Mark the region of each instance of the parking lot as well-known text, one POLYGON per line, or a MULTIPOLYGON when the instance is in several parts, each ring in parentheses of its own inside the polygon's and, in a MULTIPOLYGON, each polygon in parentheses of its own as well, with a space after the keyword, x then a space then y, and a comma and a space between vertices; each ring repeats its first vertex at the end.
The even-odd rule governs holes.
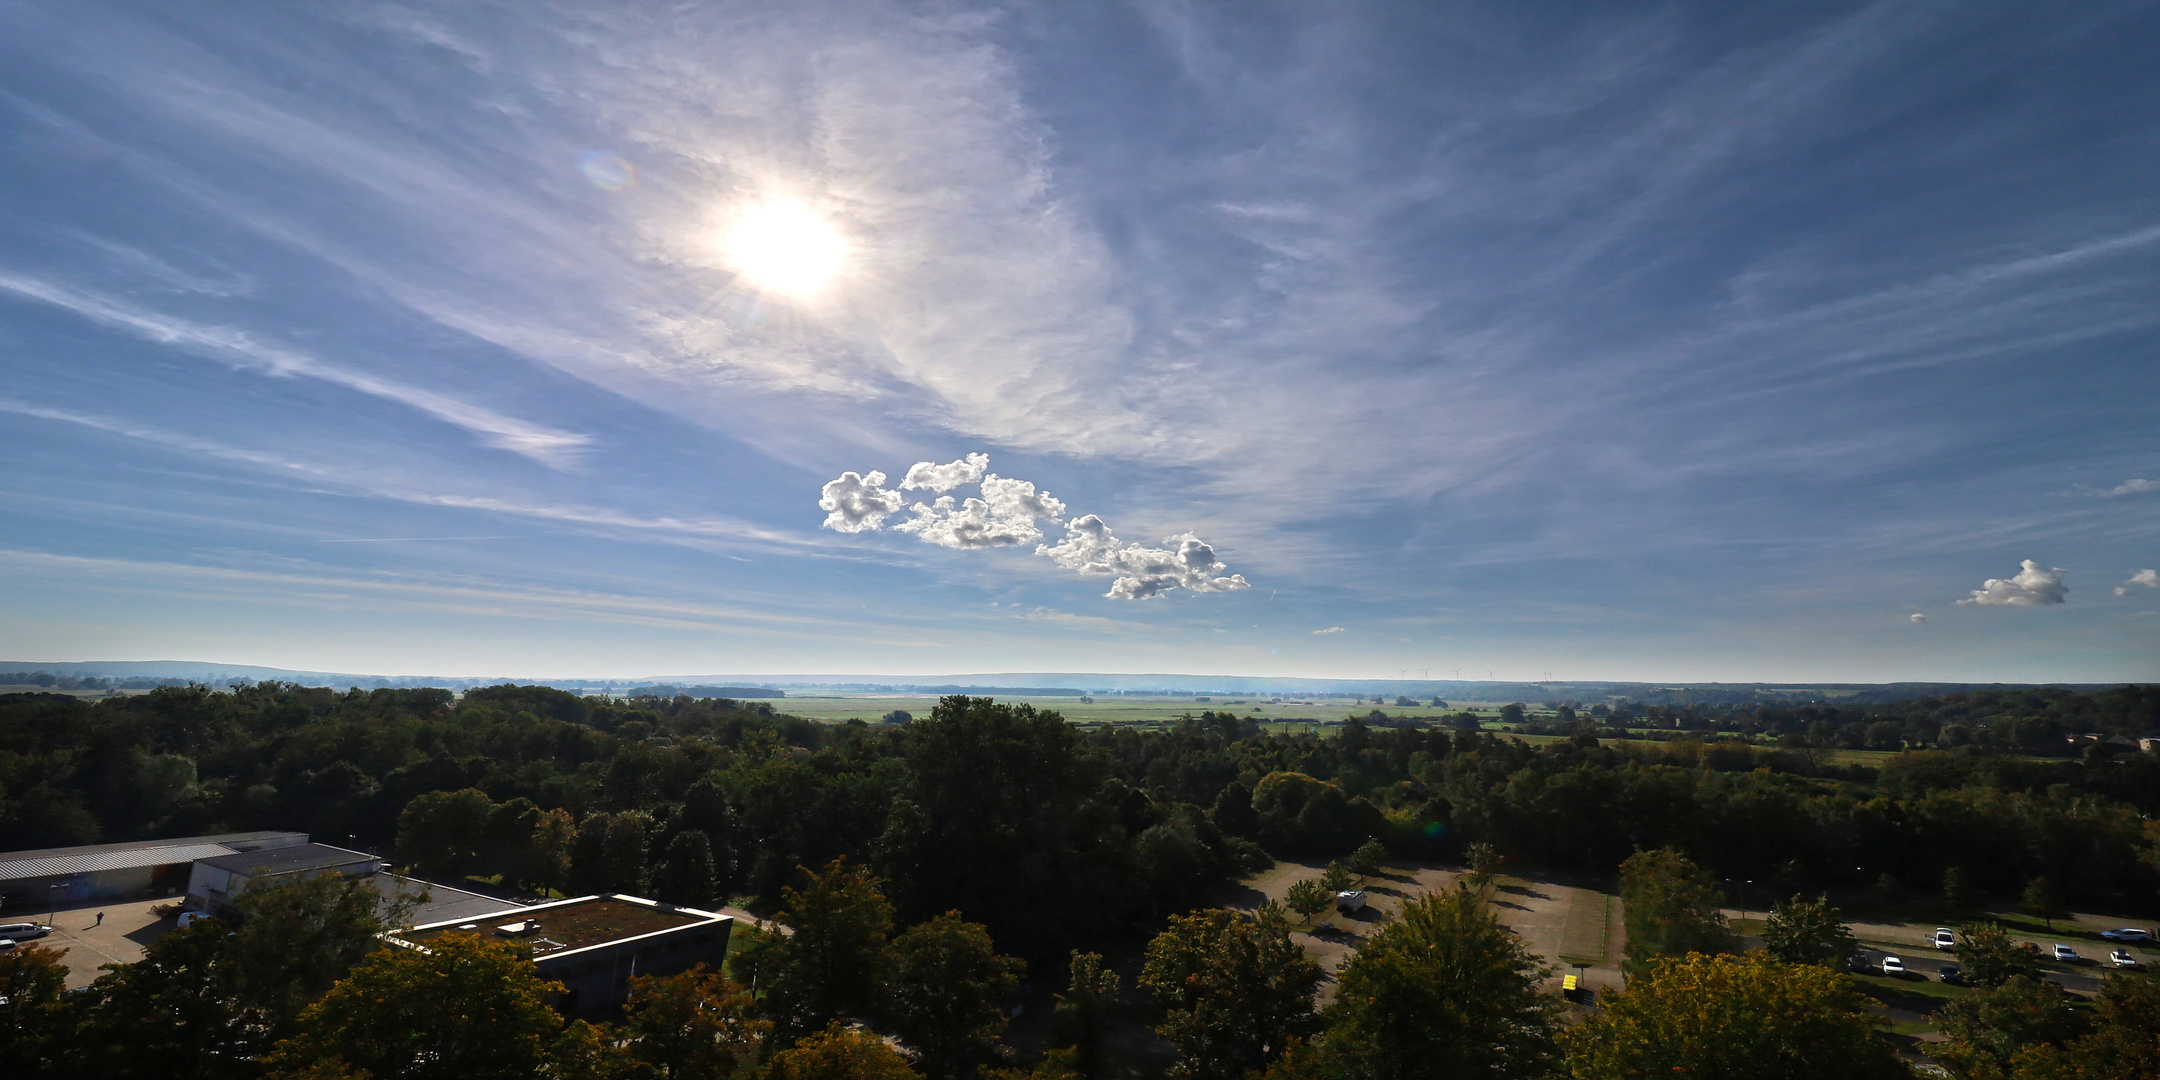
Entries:
POLYGON ((69 990, 87 986, 101 974, 100 965, 132 963, 142 958, 144 947, 175 927, 172 918, 162 918, 152 909, 176 903, 170 898, 87 904, 79 907, 61 907, 50 915, 44 910, 10 913, 3 921, 28 921, 51 924, 54 932, 36 943, 63 952, 62 961, 68 968, 65 985, 69 990))

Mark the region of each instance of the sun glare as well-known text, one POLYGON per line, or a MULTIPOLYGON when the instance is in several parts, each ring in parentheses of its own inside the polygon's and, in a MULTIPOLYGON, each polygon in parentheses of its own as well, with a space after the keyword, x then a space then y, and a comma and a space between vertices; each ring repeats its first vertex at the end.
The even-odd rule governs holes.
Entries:
POLYGON ((777 200, 748 208, 739 216, 724 236, 724 250, 729 266, 761 288, 801 299, 821 291, 839 273, 847 253, 847 244, 835 228, 799 201, 777 200))

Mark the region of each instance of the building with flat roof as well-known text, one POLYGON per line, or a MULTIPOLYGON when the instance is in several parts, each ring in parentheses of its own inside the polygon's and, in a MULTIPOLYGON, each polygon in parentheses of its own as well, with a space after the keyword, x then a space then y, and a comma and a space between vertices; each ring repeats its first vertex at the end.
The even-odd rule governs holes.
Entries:
POLYGON ((382 861, 374 855, 320 844, 304 844, 228 854, 200 859, 192 865, 184 907, 213 913, 226 907, 254 881, 274 879, 299 874, 337 873, 346 878, 368 877, 382 870, 382 861))
POLYGON ((0 853, 0 913, 53 905, 64 906, 87 901, 177 895, 188 886, 191 868, 197 860, 307 844, 306 833, 270 831, 212 835, 0 853))
POLYGON ((463 933, 516 942, 528 948, 539 974, 566 987, 556 1006, 567 1014, 604 1009, 625 1001, 631 976, 676 974, 702 962, 717 968, 725 959, 733 918, 718 913, 663 904, 633 896, 603 894, 496 912, 481 919, 439 921, 384 935, 392 945, 422 949, 443 935, 463 933))

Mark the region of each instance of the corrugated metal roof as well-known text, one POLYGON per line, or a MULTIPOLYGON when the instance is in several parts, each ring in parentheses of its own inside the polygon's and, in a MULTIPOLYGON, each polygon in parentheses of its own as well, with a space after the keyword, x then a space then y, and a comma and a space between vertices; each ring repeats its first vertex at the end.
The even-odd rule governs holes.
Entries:
POLYGON ((275 874, 330 867, 348 866, 366 862, 379 862, 375 856, 321 844, 309 844, 300 846, 265 849, 241 853, 222 852, 201 860, 205 865, 244 875, 260 870, 275 874))
POLYGON ((253 850, 260 847, 307 843, 307 833, 280 831, 258 831, 144 840, 92 845, 0 852, 0 864, 35 858, 91 854, 159 848, 188 847, 209 844, 223 845, 235 850, 253 850))
POLYGON ((0 881, 52 876, 59 876, 180 863, 235 854, 232 848, 218 844, 196 844, 192 845, 154 847, 29 858, 0 863, 0 881))

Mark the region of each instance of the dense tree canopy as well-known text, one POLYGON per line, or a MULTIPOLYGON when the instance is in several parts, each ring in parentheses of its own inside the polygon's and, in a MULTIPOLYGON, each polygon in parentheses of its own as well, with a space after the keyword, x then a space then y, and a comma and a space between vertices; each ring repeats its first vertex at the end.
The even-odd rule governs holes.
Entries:
POLYGON ((1911 1074, 1878 1036, 1865 999, 1841 973, 1811 965, 1788 965, 1759 952, 1742 959, 1698 954, 1653 960, 1625 991, 1608 996, 1598 1012, 1562 1037, 1568 1073, 1578 1080, 1635 1080, 1647 1077, 1685 1076, 1696 1080, 1889 1080, 1911 1074))

